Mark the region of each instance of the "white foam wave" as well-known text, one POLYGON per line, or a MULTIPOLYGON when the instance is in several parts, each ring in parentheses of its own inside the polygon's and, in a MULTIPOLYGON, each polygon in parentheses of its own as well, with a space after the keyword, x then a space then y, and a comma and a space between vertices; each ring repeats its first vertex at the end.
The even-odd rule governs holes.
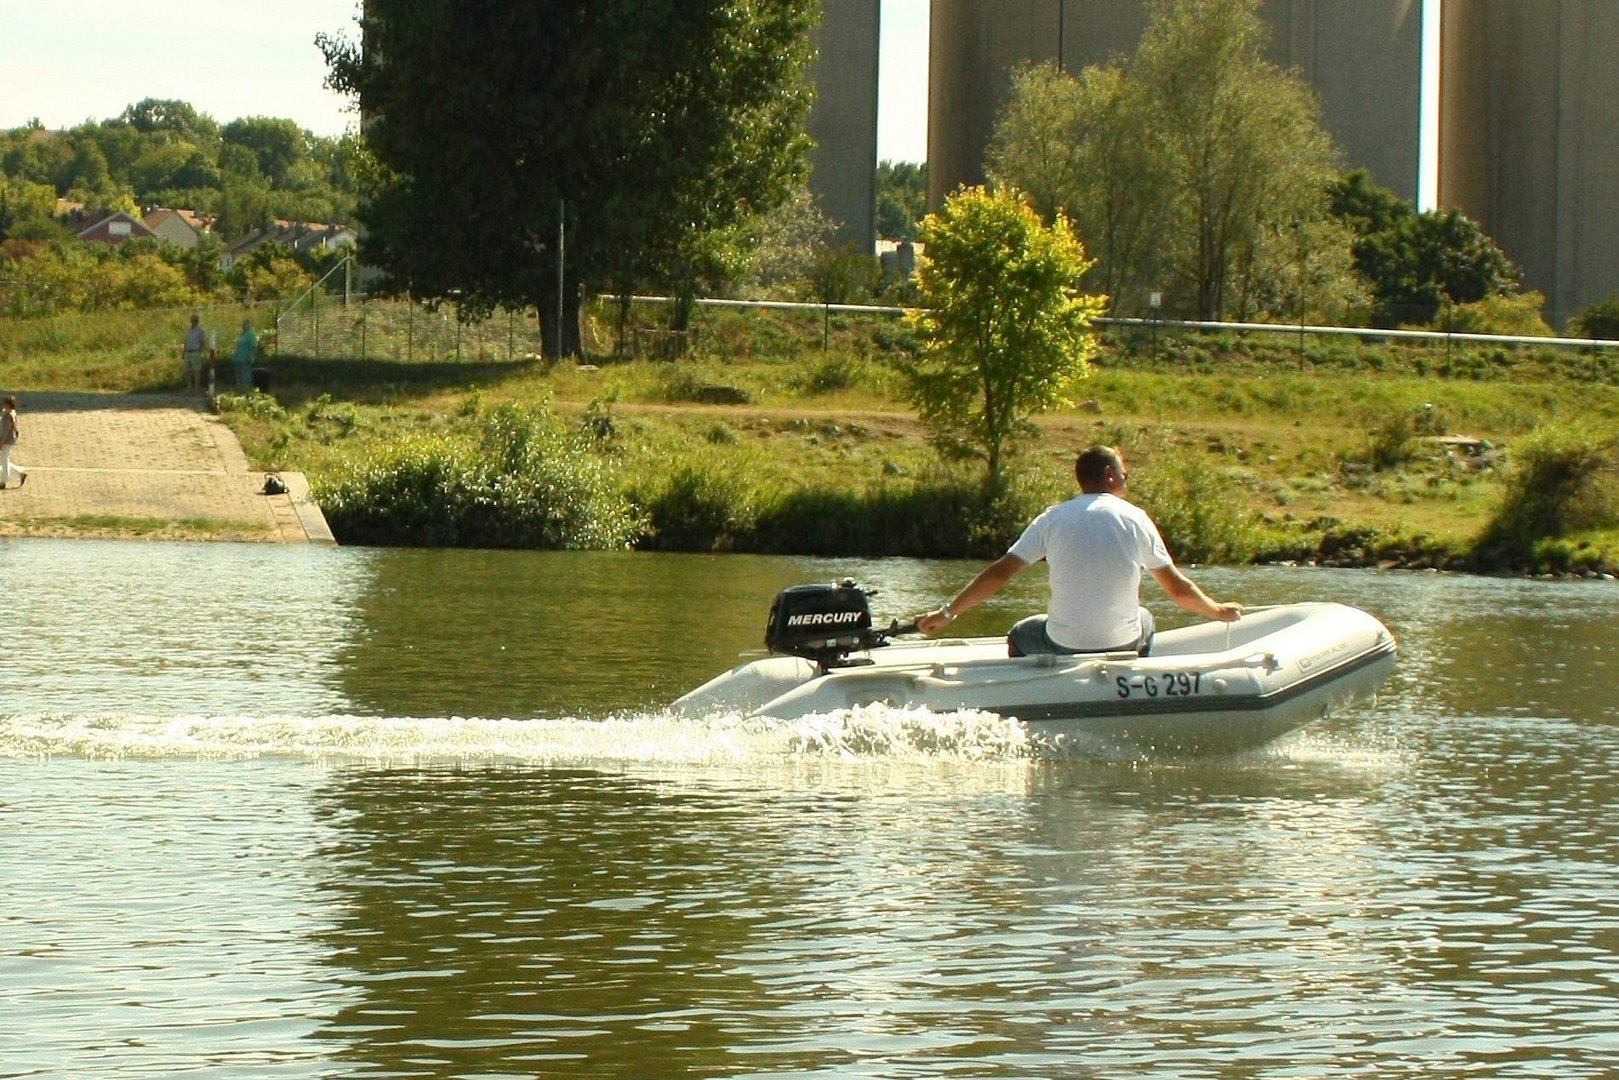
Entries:
POLYGON ((643 764, 661 765, 765 763, 799 760, 913 762, 1012 762, 1028 760, 1036 751, 1022 724, 992 714, 968 712, 940 714, 877 705, 792 721, 750 720, 731 715, 692 719, 661 713, 592 718, 494 719, 467 717, 422 718, 243 716, 40 715, 0 717, 0 758, 29 759, 68 756, 96 759, 297 757, 323 761, 394 762, 494 761, 557 765, 643 764))

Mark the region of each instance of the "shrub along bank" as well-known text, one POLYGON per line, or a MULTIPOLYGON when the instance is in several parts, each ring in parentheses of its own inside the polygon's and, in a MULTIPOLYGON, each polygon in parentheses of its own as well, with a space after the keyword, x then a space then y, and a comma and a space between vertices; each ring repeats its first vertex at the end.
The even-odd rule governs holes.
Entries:
MULTIPOLYGON (((1488 439, 1420 433, 1434 421, 1432 403, 1341 433, 1329 417, 1347 406, 1322 402, 1320 421, 1240 403, 1235 385, 1214 392, 1234 419, 1216 436, 1208 424, 1100 420, 1083 406, 1046 424, 1051 437, 1023 454, 1000 487, 986 487, 980 465, 941 461, 904 414, 837 408, 774 410, 623 401, 549 402, 547 389, 530 386, 510 402, 482 391, 407 405, 338 403, 325 394, 291 410, 264 394, 217 399, 253 457, 266 467, 304 469, 340 543, 502 547, 637 547, 649 550, 981 558, 999 554, 1035 512, 1072 492, 1072 451, 1093 439, 1126 446, 1132 456, 1132 494, 1157 518, 1176 557, 1190 563, 1294 561, 1346 566, 1375 564, 1491 572, 1614 573, 1619 566, 1619 483, 1611 425, 1537 426, 1508 452, 1488 439)), ((1162 376, 1113 372, 1110 377, 1151 396, 1163 391, 1162 376)))

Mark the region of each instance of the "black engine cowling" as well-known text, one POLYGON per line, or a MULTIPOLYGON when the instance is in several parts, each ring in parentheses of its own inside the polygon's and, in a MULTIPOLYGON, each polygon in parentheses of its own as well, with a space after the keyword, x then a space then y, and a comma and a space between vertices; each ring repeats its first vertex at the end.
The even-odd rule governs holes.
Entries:
POLYGON ((833 667, 843 663, 851 652, 872 648, 886 642, 883 632, 874 630, 869 604, 869 593, 850 579, 834 583, 792 586, 779 592, 771 606, 765 643, 769 651, 804 657, 823 667, 833 667))

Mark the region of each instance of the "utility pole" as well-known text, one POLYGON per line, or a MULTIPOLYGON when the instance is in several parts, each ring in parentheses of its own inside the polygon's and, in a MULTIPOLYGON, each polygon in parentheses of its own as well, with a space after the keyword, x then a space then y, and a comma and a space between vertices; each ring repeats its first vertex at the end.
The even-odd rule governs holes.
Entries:
POLYGON ((557 313, 555 335, 555 356, 558 361, 563 356, 562 344, 563 340, 562 329, 564 314, 565 282, 565 200, 559 200, 558 240, 557 245, 557 313))

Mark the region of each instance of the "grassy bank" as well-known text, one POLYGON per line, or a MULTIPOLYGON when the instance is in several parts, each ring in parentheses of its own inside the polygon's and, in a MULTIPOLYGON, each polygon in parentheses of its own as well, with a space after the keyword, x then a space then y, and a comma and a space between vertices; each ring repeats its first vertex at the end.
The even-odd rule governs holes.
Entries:
MULTIPOLYGON (((324 498, 404 445, 437 440, 465 473, 417 469, 387 500, 426 499, 451 491, 502 499, 498 470, 479 463, 494 419, 507 405, 539 410, 530 438, 562 456, 560 439, 593 458, 630 507, 626 537, 652 548, 978 556, 997 552, 1032 510, 1070 492, 1073 451, 1094 440, 1120 444, 1132 455, 1132 486, 1186 561, 1282 559, 1500 569, 1612 571, 1619 559, 1619 539, 1608 510, 1570 516, 1555 536, 1536 536, 1536 504, 1514 488, 1517 451, 1531 436, 1575 423, 1598 451, 1562 499, 1589 505, 1611 486, 1609 433, 1619 429, 1619 393, 1606 355, 1540 349, 1409 348, 1371 340, 1299 345, 1286 339, 1136 337, 1111 341, 1091 377, 1077 386, 1069 407, 1038 419, 1041 436, 1016 459, 1009 489, 985 494, 974 465, 940 460, 904 400, 898 362, 908 344, 897 321, 727 313, 706 317, 691 354, 677 361, 596 357, 588 364, 423 355, 372 342, 374 354, 356 359, 273 357, 273 397, 220 398, 220 408, 257 467, 304 471, 324 498)), ((148 341, 122 363, 101 325, 79 331, 60 319, 24 344, 14 323, 0 328, 0 350, 18 389, 153 389, 178 382, 177 369, 148 341), (76 347, 80 333, 96 335, 96 349, 76 347)), ((386 519, 373 520, 362 539, 380 542, 502 542, 498 526, 460 540, 432 531, 430 505, 391 536, 386 519)))

